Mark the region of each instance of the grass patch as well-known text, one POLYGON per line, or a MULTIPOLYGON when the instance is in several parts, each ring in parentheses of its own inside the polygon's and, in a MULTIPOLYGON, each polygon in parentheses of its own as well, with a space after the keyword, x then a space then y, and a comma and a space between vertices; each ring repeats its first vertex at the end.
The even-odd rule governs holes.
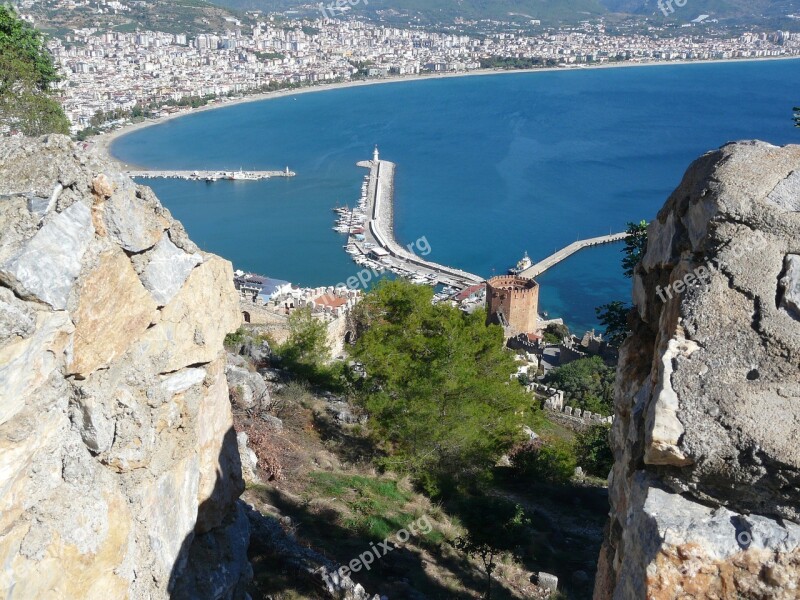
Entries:
MULTIPOLYGON (((308 496, 316 498, 324 497, 343 505, 344 510, 340 514, 340 526, 353 533, 372 540, 382 540, 407 527, 422 516, 422 512, 406 506, 414 499, 414 494, 401 488, 396 480, 382 478, 325 472, 312 472, 309 476, 308 496)), ((429 543, 437 544, 445 539, 440 532, 433 530, 424 537, 429 543)))

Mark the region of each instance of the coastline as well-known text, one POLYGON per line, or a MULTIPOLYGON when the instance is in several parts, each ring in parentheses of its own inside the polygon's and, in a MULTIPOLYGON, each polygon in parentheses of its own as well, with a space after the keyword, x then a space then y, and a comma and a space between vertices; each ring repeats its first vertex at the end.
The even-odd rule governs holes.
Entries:
POLYGON ((453 78, 540 73, 549 72, 580 72, 592 70, 646 67, 718 64, 788 60, 800 60, 800 56, 782 57, 721 59, 668 61, 634 62, 629 61, 617 63, 567 67, 550 67, 508 70, 504 69, 482 69, 464 72, 417 75, 401 75, 372 80, 313 85, 300 89, 254 94, 232 100, 181 112, 156 119, 151 119, 123 127, 108 133, 99 135, 86 141, 94 152, 118 165, 124 171, 138 166, 124 163, 112 154, 111 147, 116 140, 134 132, 176 119, 203 112, 249 103, 305 94, 369 86, 453 78))

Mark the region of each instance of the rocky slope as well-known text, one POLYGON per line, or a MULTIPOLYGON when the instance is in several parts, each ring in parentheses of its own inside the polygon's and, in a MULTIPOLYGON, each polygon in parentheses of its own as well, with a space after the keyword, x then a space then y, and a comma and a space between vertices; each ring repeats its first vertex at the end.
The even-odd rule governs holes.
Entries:
POLYGON ((0 140, 0 564, 0 597, 11 599, 239 597, 249 571, 246 554, 249 533, 246 514, 235 501, 244 488, 225 375, 224 336, 238 327, 240 318, 230 263, 199 251, 149 190, 116 173, 110 165, 77 149, 67 138, 56 136, 37 140, 0 140))
POLYGON ((780 148, 757 142, 728 145, 696 161, 649 229, 649 248, 637 270, 634 285, 634 334, 622 348, 616 392, 616 419, 612 433, 616 464, 610 478, 611 516, 595 589, 595 599, 761 599, 784 600, 800 598, 800 339, 800 146, 780 148))

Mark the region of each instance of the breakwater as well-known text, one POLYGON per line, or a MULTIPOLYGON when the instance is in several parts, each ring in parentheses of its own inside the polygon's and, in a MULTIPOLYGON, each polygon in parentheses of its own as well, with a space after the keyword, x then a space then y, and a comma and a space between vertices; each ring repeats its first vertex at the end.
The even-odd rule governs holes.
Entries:
POLYGON ((624 232, 577 241, 562 249, 540 262, 535 264, 519 273, 521 277, 532 279, 536 278, 546 271, 583 249, 595 246, 622 241, 629 237, 628 233, 624 232))
POLYGON ((373 161, 358 162, 358 166, 371 169, 367 184, 367 202, 365 208, 368 219, 363 235, 365 240, 353 243, 364 256, 372 256, 380 260, 381 264, 394 272, 404 276, 411 276, 431 284, 439 284, 459 289, 463 289, 481 283, 485 278, 468 272, 426 260, 412 251, 413 244, 405 248, 394 239, 393 222, 394 179, 397 165, 388 161, 380 160, 376 157, 373 161))
POLYGON ((222 180, 239 181, 255 181, 279 177, 293 177, 297 175, 287 167, 284 171, 213 171, 147 170, 126 171, 126 175, 133 178, 154 179, 179 179, 193 181, 218 181, 222 180))

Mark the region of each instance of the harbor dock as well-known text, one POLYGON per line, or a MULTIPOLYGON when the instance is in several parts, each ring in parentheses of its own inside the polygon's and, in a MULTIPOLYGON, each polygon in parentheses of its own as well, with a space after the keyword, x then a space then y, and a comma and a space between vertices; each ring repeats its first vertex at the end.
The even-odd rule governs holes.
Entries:
POLYGON ((540 262, 520 272, 518 275, 524 278, 533 279, 539 276, 546 271, 583 249, 595 246, 622 241, 626 239, 630 234, 624 232, 577 241, 562 249, 540 262))
POLYGON ((136 170, 126 171, 127 175, 133 178, 149 179, 153 178, 164 179, 179 179, 191 181, 206 181, 210 182, 223 180, 238 181, 255 181, 268 179, 276 177, 293 177, 297 175, 287 167, 284 171, 246 171, 242 170, 234 171, 183 171, 177 170, 173 171, 161 170, 136 170))
POLYGON ((367 218, 363 233, 363 242, 351 242, 365 257, 371 256, 384 255, 379 264, 395 273, 432 285, 443 285, 460 290, 483 282, 484 278, 474 274, 426 260, 413 252, 414 244, 405 247, 395 240, 393 229, 393 204, 395 164, 388 161, 380 160, 376 152, 375 160, 359 162, 358 166, 371 169, 366 185, 366 202, 364 208, 367 218))
MULTIPOLYGON (((358 166, 370 170, 362 186, 362 195, 357 208, 351 210, 343 208, 334 209, 341 215, 336 230, 349 236, 347 250, 358 264, 380 271, 387 270, 418 283, 432 285, 442 285, 458 291, 483 283, 485 278, 468 272, 429 261, 415 252, 415 243, 405 247, 394 238, 393 223, 394 181, 396 168, 394 163, 380 159, 377 147, 373 160, 358 162, 358 166)), ((526 256, 527 265, 514 272, 522 278, 533 279, 585 248, 622 241, 628 237, 628 233, 618 233, 574 242, 538 263, 532 265, 526 256)))

